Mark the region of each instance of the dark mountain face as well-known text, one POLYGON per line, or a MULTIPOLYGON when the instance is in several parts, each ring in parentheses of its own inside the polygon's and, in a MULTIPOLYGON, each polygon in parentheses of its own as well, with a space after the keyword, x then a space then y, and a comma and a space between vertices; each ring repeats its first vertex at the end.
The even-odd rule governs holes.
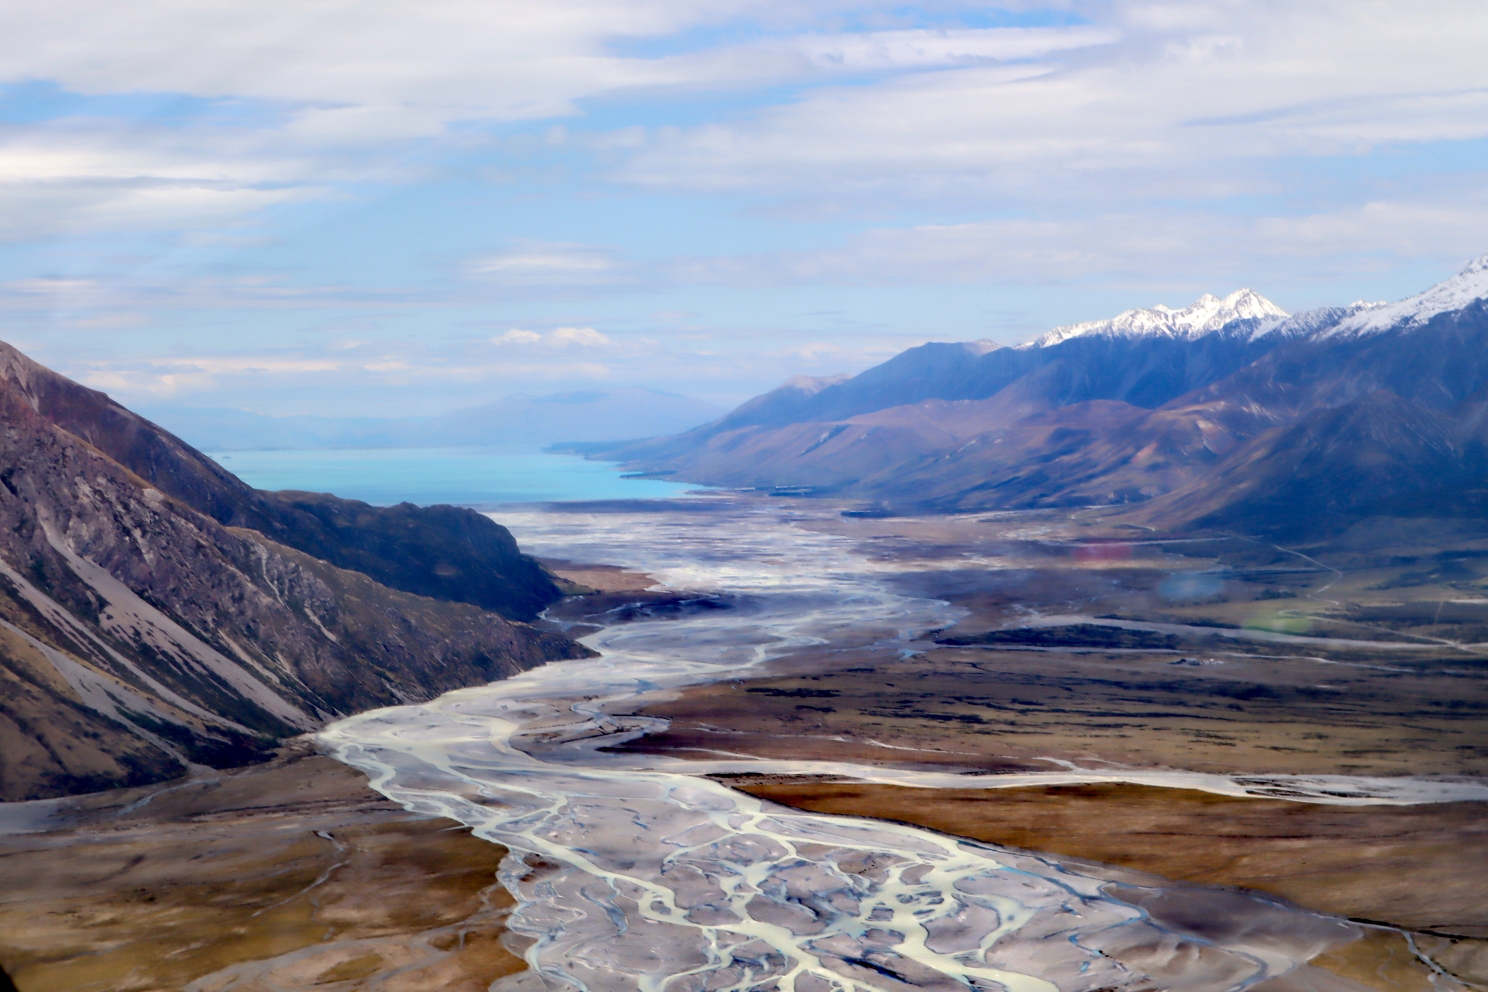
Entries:
POLYGON ((392 588, 442 600, 471 603, 514 619, 529 620, 561 596, 549 575, 533 559, 521 554, 511 533, 480 513, 450 505, 419 507, 406 502, 392 507, 378 507, 325 494, 283 491, 264 494, 280 513, 264 523, 278 527, 278 537, 284 543, 343 568, 359 571, 392 588))
POLYGON ((1449 420, 1385 390, 1375 390, 1335 407, 1316 408, 1294 424, 1266 431, 1211 471, 1155 501, 1142 516, 1169 526, 1177 522, 1247 529, 1302 531, 1353 515, 1371 503, 1398 494, 1427 490, 1465 474, 1449 420))
MULTIPOLYGON (((446 560, 469 567, 520 557, 504 528, 484 528, 451 508, 379 510, 331 498, 257 494, 184 445, 97 394, 70 383, 6 348, 0 373, 0 670, 0 800, 29 799, 160 780, 182 773, 189 762, 224 767, 257 759, 278 740, 357 710, 415 700, 516 673, 550 659, 583 656, 587 649, 470 604, 390 589, 367 572, 390 569, 404 585, 458 581, 437 567, 446 560), (313 537, 366 572, 345 568, 240 524, 253 520, 307 543, 313 537), (402 564, 399 554, 451 548, 450 555, 402 564), (370 536, 336 521, 371 518, 370 536)), ((521 573, 510 573, 485 593, 532 605, 542 598, 517 586, 521 573)))
POLYGON ((519 553, 509 532, 483 515, 464 508, 403 506, 383 509, 326 495, 256 491, 184 442, 106 397, 30 361, 10 346, 0 343, 0 380, 44 420, 85 441, 161 491, 224 525, 251 528, 277 541, 344 568, 363 571, 393 589, 478 605, 513 619, 529 620, 562 594, 535 562, 519 553))
POLYGON ((857 415, 932 399, 957 400, 985 398, 997 389, 1007 366, 1020 364, 1010 349, 997 348, 979 343, 928 343, 908 350, 882 364, 818 392, 805 407, 803 420, 824 421, 844 419, 857 415), (987 360, 1006 351, 1012 358, 989 365, 987 360))
POLYGON ((982 343, 921 345, 853 378, 809 390, 794 382, 746 403, 722 419, 678 436, 617 445, 587 445, 576 448, 591 456, 619 459, 638 469, 723 486, 810 486, 832 490, 886 468, 885 458, 913 458, 978 434, 1004 429, 1024 417, 1086 402, 1109 399, 1148 410, 1232 373, 1286 341, 1286 334, 1253 335, 1259 320, 1237 320, 1222 331, 1198 338, 1089 336, 1072 338, 1046 347, 1000 348, 982 343), (870 437, 862 452, 848 452, 850 444, 870 437))
POLYGON ((913 348, 863 373, 810 390, 795 382, 743 404, 724 418, 682 436, 701 437, 752 426, 777 426, 805 422, 832 422, 928 400, 954 401, 987 399, 1016 384, 1022 393, 1050 408, 1097 399, 1114 399, 1150 409, 1239 369, 1286 339, 1278 334, 1250 339, 1259 322, 1253 319, 1233 322, 1224 332, 1193 339, 1161 337, 1138 338, 1102 336, 1076 337, 1045 347, 1005 348, 985 343, 930 343, 913 348))
POLYGON ((957 511, 1147 503, 1139 517, 1153 524, 1297 529, 1363 512, 1415 490, 1482 487, 1488 470, 1488 264, 1480 259, 1457 277, 1401 304, 1324 309, 1288 319, 1248 317, 1189 333, 1148 333, 1139 325, 1179 314, 1160 308, 1054 334, 1030 346, 925 345, 850 379, 808 392, 778 390, 689 435, 608 449, 632 468, 728 486, 787 486, 871 501, 893 511, 957 511))
POLYGON ((1018 355, 1030 355, 1037 365, 1024 370, 1033 360, 991 362, 999 353, 988 354, 983 364, 1004 367, 984 370, 984 396, 1010 388, 1024 395, 1041 399, 1049 409, 1095 400, 1113 400, 1152 410, 1198 388, 1227 376, 1265 354, 1285 340, 1281 335, 1267 335, 1251 340, 1258 322, 1249 320, 1232 323, 1221 332, 1193 339, 1159 338, 1124 338, 1101 336, 1073 338, 1052 347, 1025 350, 1003 349, 1018 355))
MULTIPOLYGON (((1156 501, 1148 516, 1161 521, 1302 531, 1328 520, 1376 510, 1408 493, 1479 487, 1488 476, 1488 445, 1484 445, 1484 394, 1488 392, 1488 307, 1480 300, 1416 326, 1359 337, 1298 340, 1192 397, 1200 406, 1221 404, 1250 411, 1257 427, 1265 423, 1278 425, 1259 433, 1215 471, 1156 501)), ((1447 515, 1462 515, 1443 502, 1438 508, 1447 515)))
POLYGON ((1422 324, 1372 334, 1328 336, 1326 331, 1296 339, 1189 397, 1197 404, 1225 397, 1259 403, 1279 416, 1293 416, 1320 406, 1336 406, 1372 391, 1384 389, 1424 408, 1446 413, 1473 396, 1488 380, 1488 300, 1479 299, 1458 310, 1439 314, 1422 324))

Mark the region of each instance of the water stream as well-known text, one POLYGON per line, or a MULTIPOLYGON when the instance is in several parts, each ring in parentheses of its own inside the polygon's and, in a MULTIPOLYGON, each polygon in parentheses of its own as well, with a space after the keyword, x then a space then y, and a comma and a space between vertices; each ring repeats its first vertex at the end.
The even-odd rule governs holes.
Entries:
MULTIPOLYGON (((379 710, 340 721, 321 734, 337 756, 367 773, 379 791, 417 811, 454 818, 509 849, 501 878, 519 900, 509 928, 527 939, 528 987, 599 992, 775 989, 802 992, 923 988, 1083 992, 1169 988, 1198 992, 1245 988, 1292 969, 1352 933, 1347 924, 1247 894, 1154 882, 1111 869, 1014 852, 902 825, 794 811, 754 799, 701 776, 719 770, 845 775, 899 783, 973 785, 976 777, 812 761, 761 761, 739 757, 700 762, 601 750, 651 728, 643 718, 610 716, 615 703, 646 693, 733 677, 772 658, 809 648, 915 651, 917 635, 957 619, 950 604, 896 593, 885 580, 888 567, 855 554, 851 540, 797 526, 808 510, 717 500, 689 511, 585 513, 531 510, 500 515, 527 549, 548 556, 630 565, 677 589, 723 591, 733 608, 616 625, 585 638, 601 658, 555 664, 488 686, 453 692, 427 704, 379 710)), ((1299 778, 1284 784, 1285 794, 1331 801, 1420 801, 1417 794, 1375 794, 1366 783, 1299 778)), ((1279 782, 1204 776, 1182 784, 1263 795, 1279 782)), ((1102 778, 1067 768, 1053 780, 1102 778)))

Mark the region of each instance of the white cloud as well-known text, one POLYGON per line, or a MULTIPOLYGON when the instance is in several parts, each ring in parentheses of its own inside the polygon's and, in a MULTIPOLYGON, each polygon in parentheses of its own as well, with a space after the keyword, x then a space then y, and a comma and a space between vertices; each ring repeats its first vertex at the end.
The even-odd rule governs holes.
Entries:
POLYGON ((374 105, 370 106, 318 107, 307 108, 296 113, 280 132, 286 139, 310 147, 376 146, 403 140, 434 137, 443 133, 443 122, 437 113, 403 105, 374 105))
POLYGON ((592 328, 586 327, 560 327, 551 332, 545 340, 554 347, 565 348, 572 346, 583 347, 607 347, 614 344, 609 338, 592 328))
POLYGON ((1241 3, 1207 0, 1177 6, 1130 0, 1106 7, 1105 27, 1121 32, 1120 42, 1050 53, 1024 64, 901 75, 867 86, 818 88, 800 99, 736 121, 657 129, 621 172, 633 182, 662 187, 839 197, 853 193, 959 196, 971 191, 1006 197, 1087 201, 1115 195, 1184 196, 1269 191, 1250 163, 1286 156, 1354 154, 1389 143, 1488 137, 1488 96, 1481 55, 1488 40, 1488 7, 1474 0, 1361 4, 1340 0, 1241 3))
POLYGON ((186 183, 122 180, 116 182, 52 180, 35 183, 0 183, 0 241, 25 241, 57 235, 73 236, 118 231, 184 231, 235 224, 265 208, 330 195, 326 190, 309 187, 267 189, 202 185, 186 183))
POLYGON ((511 344, 524 345, 537 344, 542 341, 542 335, 538 333, 519 329, 513 329, 491 339, 494 344, 511 344))
POLYGON ((10 10, 0 52, 0 78, 54 80, 78 92, 172 92, 204 97, 242 97, 326 106, 314 116, 357 134, 407 135, 453 119, 531 119, 571 114, 578 99, 630 90, 764 81, 865 58, 875 64, 1015 56, 1064 46, 1056 31, 888 32, 877 42, 836 41, 813 33, 797 44, 775 42, 794 26, 829 20, 838 12, 866 13, 889 3, 821 2, 805 8, 775 0, 561 0, 540 4, 511 0, 303 0, 290 4, 184 4, 174 0, 140 0, 125 7, 98 0, 57 0, 10 10), (756 44, 727 46, 715 54, 684 53, 652 57, 616 55, 616 42, 670 37, 691 28, 726 24, 741 17, 771 23, 773 37, 756 44))
POLYGON ((78 380, 91 387, 118 396, 131 396, 150 399, 171 398, 209 391, 217 386, 219 380, 208 374, 156 374, 119 370, 98 369, 85 372, 78 376, 78 380))
MULTIPOLYGON (((1479 0, 1356 3, 1352 0, 1075 1, 1068 6, 1091 21, 1066 27, 821 30, 841 13, 866 22, 903 14, 894 3, 837 1, 802 7, 773 0, 561 0, 537 6, 515 0, 317 0, 275 5, 60 0, 12 10, 0 48, 0 80, 50 80, 82 93, 164 92, 263 102, 260 117, 240 125, 121 126, 98 121, 6 127, 0 135, 0 234, 20 238, 93 229, 192 229, 222 225, 289 200, 328 196, 337 182, 403 182, 438 168, 438 154, 404 154, 417 143, 470 141, 453 123, 574 116, 584 99, 800 83, 808 88, 771 108, 685 127, 626 127, 607 134, 578 134, 574 146, 609 156, 619 179, 665 190, 740 190, 811 203, 852 200, 893 206, 908 197, 1021 208, 1276 193, 1285 183, 1264 169, 1266 160, 1298 155, 1353 154, 1385 144, 1488 137, 1488 92, 1481 68, 1488 10, 1479 0), (686 45, 684 31, 734 23, 763 27, 754 40, 686 45), (678 53, 627 55, 626 42, 678 38, 678 53), (846 73, 853 86, 824 86, 846 73)), ((506 287, 621 286, 637 278, 606 248, 534 242, 472 263, 470 275, 506 287)))
POLYGON ((534 346, 539 345, 552 349, 585 348, 611 348, 617 343, 592 327, 560 327, 544 334, 521 329, 512 329, 490 339, 493 344, 502 345, 534 346))
MULTIPOLYGON (((734 254, 678 256, 642 264, 603 248, 610 263, 631 273, 636 283, 652 287, 728 286, 749 288, 824 285, 910 285, 1070 283, 1093 279, 1126 283, 1186 280, 1212 272, 1247 272, 1250 278, 1292 283, 1303 273, 1330 277, 1347 271, 1378 271, 1383 260, 1432 259, 1452 263, 1488 249, 1488 193, 1478 184, 1486 173, 1453 183, 1443 181, 1423 195, 1346 205, 1301 216, 1234 214, 1185 206, 1067 213, 1038 218, 1013 218, 868 229, 849 234, 833 247, 734 254)), ((492 339, 499 344, 556 345, 558 336, 592 334, 589 328, 563 328, 546 335, 514 328, 492 339)), ((570 245, 573 254, 583 255, 584 246, 570 245)))
MULTIPOLYGON (((140 326, 134 352, 197 348, 194 325, 240 327, 236 314, 255 309, 266 354, 95 366, 90 374, 142 391, 327 387, 381 398, 406 383, 521 384, 519 378, 670 376, 673 386, 851 370, 899 349, 919 313, 840 333, 794 326, 783 296, 693 292, 692 287, 1127 285, 1169 279, 1220 291, 1249 280, 1259 289, 1419 258, 1455 261, 1488 248, 1488 172, 1392 154, 1413 144, 1488 137, 1488 7, 1479 0, 1058 0, 1072 27, 923 29, 900 2, 745 0, 305 0, 297 3, 62 0, 12 5, 0 43, 0 81, 50 80, 75 93, 119 96, 98 115, 0 126, 0 239, 127 231, 186 232, 165 240, 50 246, 5 271, 35 277, 0 284, 0 309, 13 327, 56 334, 53 354, 75 364, 84 338, 107 350, 126 335, 69 331, 140 326), (416 223, 407 198, 382 211, 380 189, 500 174, 519 180, 454 224, 448 246, 396 235, 416 223), (669 332, 585 302, 629 293, 646 312, 689 308, 710 314, 669 332), (117 110, 152 92, 223 100, 220 115, 117 110), (1366 155, 1384 147, 1400 166, 1344 176, 1296 158, 1366 155), (293 241, 299 217, 318 223, 323 259, 304 251, 234 253, 234 246, 293 241), (324 344, 327 312, 373 320, 418 309, 418 315, 324 344), (281 208, 339 196, 382 227, 324 224, 324 212, 281 208), (469 230, 491 230, 497 249, 469 261, 469 230), (773 328, 723 326, 719 313, 750 313, 773 328), (421 276, 432 263, 457 270, 453 284, 421 276), (360 252, 411 263, 359 269, 360 252), (407 271, 409 286, 389 286, 370 272, 407 271), (709 103, 709 95, 754 89, 757 98, 709 103), (391 232, 385 243, 345 244, 372 229, 391 232), (803 236, 799 220, 832 218, 803 236)), ((982 8, 949 0, 917 11, 929 22, 982 8)), ((448 221, 448 197, 429 216, 448 221)))
MULTIPOLYGON (((129 402, 145 402, 164 398, 224 401, 229 397, 243 397, 239 402, 279 390, 305 397, 307 381, 316 383, 316 390, 360 397, 365 405, 368 397, 391 391, 435 390, 434 409, 449 410, 456 401, 438 391, 448 385, 475 391, 495 383, 507 390, 520 389, 536 380, 560 383, 576 379, 601 380, 612 378, 615 368, 607 362, 556 356, 516 362, 478 362, 456 352, 391 354, 384 350, 346 360, 331 359, 308 352, 296 354, 219 354, 88 361, 74 367, 68 362, 58 363, 64 372, 81 382, 129 402)), ((385 411, 374 405, 362 408, 371 416, 385 411)), ((463 402, 478 402, 479 391, 463 402)))
POLYGON ((452 338, 444 340, 322 340, 294 346, 260 346, 240 337, 216 351, 211 340, 177 342, 177 351, 156 348, 142 356, 138 343, 118 342, 111 355, 77 347, 81 334, 44 332, 29 340, 11 340, 41 361, 128 404, 180 403, 352 416, 385 416, 400 413, 435 413, 487 403, 506 393, 532 390, 535 382, 569 390, 576 381, 642 385, 732 402, 775 385, 792 373, 827 374, 865 368, 921 340, 859 327, 849 340, 824 339, 819 330, 782 329, 747 325, 715 328, 713 336, 657 334, 657 340, 613 339, 584 324, 572 324, 540 334, 541 341, 493 348, 489 338, 452 338))
MULTIPOLYGON (((258 273, 207 277, 189 269, 166 268, 158 272, 116 274, 111 276, 37 277, 11 280, 0 284, 0 312, 42 318, 82 318, 91 314, 127 311, 163 315, 172 311, 325 310, 401 309, 446 306, 469 301, 393 286, 361 289, 339 285, 293 283, 279 273, 258 273)), ((333 324, 323 330, 340 330, 333 324)))
POLYGON ((620 260, 615 249, 605 246, 564 243, 527 243, 516 249, 473 260, 467 266, 468 274, 478 280, 497 285, 516 288, 606 286, 628 281, 630 277, 629 266, 620 260))
POLYGON ((1254 223, 1254 247, 1289 258, 1302 257, 1325 258, 1333 255, 1359 253, 1390 254, 1400 258, 1437 258, 1456 261, 1488 251, 1488 190, 1465 194, 1460 193, 1433 200, 1380 200, 1302 216, 1261 218, 1254 223))
POLYGON ((349 363, 330 359, 258 354, 241 355, 162 357, 147 360, 149 365, 156 367, 178 367, 191 369, 210 374, 234 374, 250 372, 267 372, 300 374, 317 373, 337 370, 349 363))
POLYGON ((1262 285, 1295 285, 1300 281, 1371 272, 1411 259, 1433 259, 1450 265, 1488 249, 1488 193, 1446 189, 1443 197, 1380 201, 1302 216, 1241 216, 1196 209, 1092 213, 1043 219, 1012 219, 868 230, 852 236, 837 248, 674 260, 669 275, 679 283, 748 286, 844 284, 857 285, 1038 284, 1091 282, 1156 284, 1208 279, 1217 273, 1240 273, 1262 285))
POLYGON ((226 225, 271 206, 337 195, 329 184, 350 178, 386 175, 387 168, 334 162, 327 155, 309 152, 278 135, 263 131, 244 133, 165 128, 147 124, 130 125, 99 121, 86 126, 48 123, 0 128, 0 239, 27 239, 55 233, 75 234, 119 230, 185 230, 226 225))
POLYGON ((781 49, 798 52, 818 67, 841 70, 904 69, 915 67, 948 67, 982 62, 1030 59, 1055 52, 1112 43, 1119 39, 1119 33, 1111 28, 1081 26, 1069 28, 1004 28, 933 30, 926 29, 801 36, 778 43, 781 49))
POLYGON ((344 374, 352 367, 348 363, 311 356, 275 354, 229 354, 223 355, 169 356, 128 360, 120 362, 93 361, 71 371, 72 375, 85 384, 121 397, 149 399, 211 393, 234 381, 261 383, 267 380, 292 380, 310 376, 320 379, 344 374))
MULTIPOLYGON (((702 91, 820 80, 846 73, 897 72, 1025 58, 1110 41, 1114 30, 1094 27, 860 31, 827 33, 811 29, 843 12, 864 16, 887 0, 834 0, 803 7, 775 0, 563 0, 537 5, 517 0, 305 0, 291 4, 183 4, 175 0, 140 0, 125 7, 96 0, 58 0, 10 10, 0 45, 0 82, 46 80, 81 94, 167 93, 233 101, 257 101, 243 120, 156 125, 104 117, 4 127, 0 142, 0 187, 1 237, 24 238, 94 228, 194 229, 226 223, 288 199, 327 195, 333 182, 405 181, 439 165, 439 154, 408 154, 410 145, 432 142, 458 146, 470 139, 455 123, 575 117, 584 99, 670 90, 702 91), (624 54, 624 44, 737 21, 767 25, 761 38, 744 43, 702 44, 658 56, 624 54)), ((551 258, 495 258, 486 276, 494 281, 551 278, 551 258)), ((604 283, 623 275, 590 267, 587 277, 604 283)), ((625 144, 617 137, 589 139, 591 146, 625 144)))

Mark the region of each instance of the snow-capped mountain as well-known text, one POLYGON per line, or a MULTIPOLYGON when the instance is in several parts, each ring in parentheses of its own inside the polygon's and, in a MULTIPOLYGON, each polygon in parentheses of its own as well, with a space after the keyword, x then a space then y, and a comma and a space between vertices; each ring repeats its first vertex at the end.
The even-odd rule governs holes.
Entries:
POLYGON ((1266 320, 1257 325, 1250 336, 1253 341, 1271 334, 1284 339, 1299 338, 1329 332, 1343 321, 1386 306, 1383 302, 1357 301, 1346 306, 1323 307, 1305 311, 1283 318, 1266 320))
POLYGON ((726 486, 787 487, 873 500, 878 506, 965 512, 1151 501, 1143 526, 1211 525, 1261 531, 1328 526, 1356 515, 1435 507, 1482 516, 1482 495, 1488 488, 1488 260, 1487 255, 1437 286, 1396 304, 1359 303, 1292 314, 1250 291, 1204 297, 1183 309, 1156 307, 1057 329, 1023 346, 998 348, 986 342, 928 343, 905 351, 880 365, 818 389, 815 382, 789 384, 687 434, 595 449, 590 453, 679 478, 726 486))
POLYGON ((1290 316, 1287 312, 1250 289, 1240 289, 1221 299, 1207 293, 1186 308, 1174 309, 1161 305, 1148 309, 1135 309, 1124 312, 1113 318, 1058 327, 1021 347, 1050 347, 1073 338, 1098 335, 1129 337, 1163 336, 1172 338, 1191 339, 1207 335, 1240 320, 1280 321, 1290 316))
POLYGON ((1488 299, 1488 253, 1471 261, 1460 273, 1433 286, 1423 292, 1391 304, 1371 305, 1364 311, 1344 319, 1324 333, 1328 336, 1362 335, 1380 332, 1391 328, 1420 326, 1439 314, 1462 309, 1479 300, 1488 299))

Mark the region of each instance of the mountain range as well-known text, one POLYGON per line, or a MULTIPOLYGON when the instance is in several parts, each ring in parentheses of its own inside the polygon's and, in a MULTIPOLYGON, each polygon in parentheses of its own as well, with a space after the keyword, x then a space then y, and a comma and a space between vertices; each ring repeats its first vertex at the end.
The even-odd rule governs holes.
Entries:
POLYGON ((1459 495, 1488 483, 1488 255, 1433 288, 1393 304, 1358 303, 1291 315, 1251 290, 1201 298, 1189 307, 1131 310, 1114 318, 1058 328, 1021 346, 1003 347, 987 341, 922 344, 856 376, 793 379, 710 423, 674 436, 617 444, 570 446, 591 456, 619 460, 635 471, 719 486, 774 489, 857 499, 878 512, 946 512, 1132 504, 1132 519, 1145 527, 1221 526, 1284 531, 1343 521, 1418 494, 1435 507, 1480 505, 1459 495))
POLYGON ((141 411, 203 451, 294 449, 428 447, 494 445, 538 448, 557 442, 588 442, 677 433, 718 417, 725 409, 699 399, 643 388, 625 387, 608 390, 571 391, 542 395, 513 394, 495 402, 431 417, 379 418, 347 418, 300 415, 277 417, 226 408, 159 407, 141 411))
MULTIPOLYGON (((489 518, 459 507, 377 507, 324 494, 255 491, 166 429, 0 345, 0 800, 30 799, 169 779, 194 766, 226 767, 261 758, 279 741, 356 710, 428 698, 588 650, 527 623, 562 594, 550 576, 489 518)), ((633 469, 705 483, 847 497, 865 512, 961 512, 1044 507, 1114 506, 1130 524, 1164 530, 1211 526, 1273 533, 1335 527, 1366 516, 1488 517, 1488 255, 1438 285, 1395 304, 1357 304, 1290 315, 1250 290, 1058 329, 1015 348, 984 342, 923 344, 856 376, 794 379, 711 422, 668 437, 581 445, 588 454, 626 461, 633 469)))
POLYGON ((519 550, 509 531, 479 513, 455 507, 376 507, 323 494, 255 491, 170 433, 112 401, 0 345, 0 715, 0 801, 32 799, 165 780, 196 766, 229 767, 265 757, 277 742, 354 711, 430 698, 450 689, 483 683, 556 659, 587 656, 587 648, 526 623, 562 594, 546 571, 519 550))

